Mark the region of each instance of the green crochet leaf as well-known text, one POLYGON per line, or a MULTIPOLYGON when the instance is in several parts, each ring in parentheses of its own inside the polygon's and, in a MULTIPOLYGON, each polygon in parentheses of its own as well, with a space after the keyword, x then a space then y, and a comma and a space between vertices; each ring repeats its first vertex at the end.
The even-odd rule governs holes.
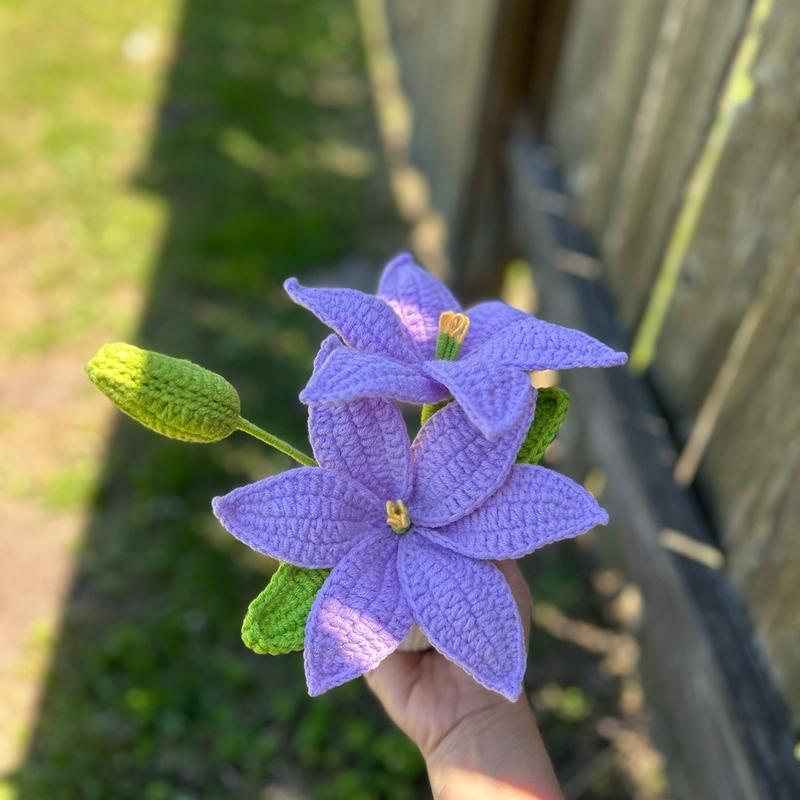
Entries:
POLYGON ((257 653, 275 655, 302 650, 303 646, 306 620, 316 595, 330 572, 328 569, 304 569, 283 562, 274 574, 269 584, 250 604, 242 626, 242 639, 246 646, 257 653))
POLYGON ((453 401, 449 398, 434 404, 425 404, 422 406, 420 420, 420 425, 424 425, 431 416, 453 401))
POLYGON ((223 439, 236 430, 240 421, 240 401, 236 389, 224 378, 187 360, 174 358, 123 343, 111 343, 103 346, 85 367, 89 378, 118 408, 149 429, 168 437, 191 442, 214 442, 223 439))
POLYGON ((535 464, 539 462, 548 446, 555 438, 566 415, 569 405, 569 396, 566 391, 558 387, 538 389, 534 419, 520 448, 517 458, 517 463, 535 464))

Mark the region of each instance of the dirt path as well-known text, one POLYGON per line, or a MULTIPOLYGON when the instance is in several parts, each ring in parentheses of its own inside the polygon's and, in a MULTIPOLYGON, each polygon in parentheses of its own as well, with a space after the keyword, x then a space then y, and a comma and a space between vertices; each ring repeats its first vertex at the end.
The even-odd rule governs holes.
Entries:
POLYGON ((0 381, 0 418, 4 422, 0 443, 0 554, 0 705, 9 724, 0 726, 0 773, 11 769, 21 755, 38 697, 38 689, 49 664, 50 650, 57 630, 63 598, 67 590, 86 517, 83 504, 91 493, 93 482, 92 465, 100 462, 112 411, 88 383, 80 367, 88 352, 83 346, 50 352, 45 358, 20 358, 5 362, 0 381))
POLYGON ((125 337, 141 311, 151 256, 161 234, 158 202, 135 189, 131 179, 150 138, 153 108, 157 105, 162 71, 169 55, 166 45, 179 3, 138 3, 136 8, 105 9, 101 3, 68 1, 54 5, 43 3, 12 4, 0 10, 0 57, 5 79, 0 90, 0 107, 9 123, 0 132, 0 452, 0 709, 0 775, 10 770, 23 753, 57 633, 60 612, 79 548, 96 472, 102 460, 113 411, 84 378, 83 365, 106 335, 125 337))

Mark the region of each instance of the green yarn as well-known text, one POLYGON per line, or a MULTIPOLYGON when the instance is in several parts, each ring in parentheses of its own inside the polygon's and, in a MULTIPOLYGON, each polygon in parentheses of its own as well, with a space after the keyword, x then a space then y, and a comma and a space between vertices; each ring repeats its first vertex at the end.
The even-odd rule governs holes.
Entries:
POLYGON ((165 436, 183 441, 208 443, 222 440, 236 430, 240 422, 240 401, 236 389, 224 378, 187 360, 174 358, 123 343, 110 343, 103 346, 85 367, 89 378, 119 409, 146 427, 165 436))
POLYGON ((304 466, 317 466, 317 462, 314 458, 299 450, 273 434, 259 427, 244 418, 240 418, 238 426, 239 430, 278 450, 293 459, 298 463, 304 466))
POLYGON ((245 645, 256 653, 274 655, 303 650, 306 620, 316 595, 330 572, 328 569, 309 569, 297 567, 286 563, 281 563, 268 585, 251 603, 243 623, 241 635, 245 645))
POLYGON ((435 358, 446 360, 456 360, 461 348, 463 342, 445 332, 440 330, 437 336, 435 358))
POLYGON ((534 418, 517 456, 517 463, 535 464, 539 462, 548 446, 555 438, 566 415, 569 405, 569 396, 566 391, 558 387, 549 387, 538 390, 534 418))
POLYGON ((438 411, 443 408, 451 402, 450 398, 434 404, 424 404, 422 407, 420 417, 420 425, 424 425, 431 416, 438 411))

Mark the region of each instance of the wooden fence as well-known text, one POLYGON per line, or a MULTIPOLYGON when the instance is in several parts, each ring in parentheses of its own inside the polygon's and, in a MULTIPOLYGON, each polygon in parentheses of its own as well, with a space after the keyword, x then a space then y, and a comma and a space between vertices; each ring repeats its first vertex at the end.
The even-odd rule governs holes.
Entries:
POLYGON ((590 454, 608 473, 607 501, 615 512, 627 567, 641 585, 649 609, 643 641, 653 679, 655 705, 663 708, 690 797, 799 797, 795 731, 800 722, 800 402, 794 392, 800 389, 800 3, 789 0, 469 0, 384 0, 403 83, 414 112, 414 156, 431 183, 432 198, 448 222, 454 278, 462 294, 480 294, 497 286, 500 265, 515 253, 533 261, 546 316, 617 339, 632 352, 630 369, 621 377, 596 373, 565 376, 578 401, 590 454))

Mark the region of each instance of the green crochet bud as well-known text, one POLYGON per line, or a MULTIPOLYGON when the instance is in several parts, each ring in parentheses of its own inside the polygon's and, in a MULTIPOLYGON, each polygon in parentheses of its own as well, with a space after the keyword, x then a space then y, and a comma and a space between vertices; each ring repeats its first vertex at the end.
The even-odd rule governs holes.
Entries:
POLYGON ((240 423, 240 401, 236 389, 224 378, 187 360, 174 358, 123 343, 110 343, 103 346, 85 367, 89 378, 118 408, 146 427, 165 436, 183 441, 207 443, 222 440, 236 430, 240 423))

